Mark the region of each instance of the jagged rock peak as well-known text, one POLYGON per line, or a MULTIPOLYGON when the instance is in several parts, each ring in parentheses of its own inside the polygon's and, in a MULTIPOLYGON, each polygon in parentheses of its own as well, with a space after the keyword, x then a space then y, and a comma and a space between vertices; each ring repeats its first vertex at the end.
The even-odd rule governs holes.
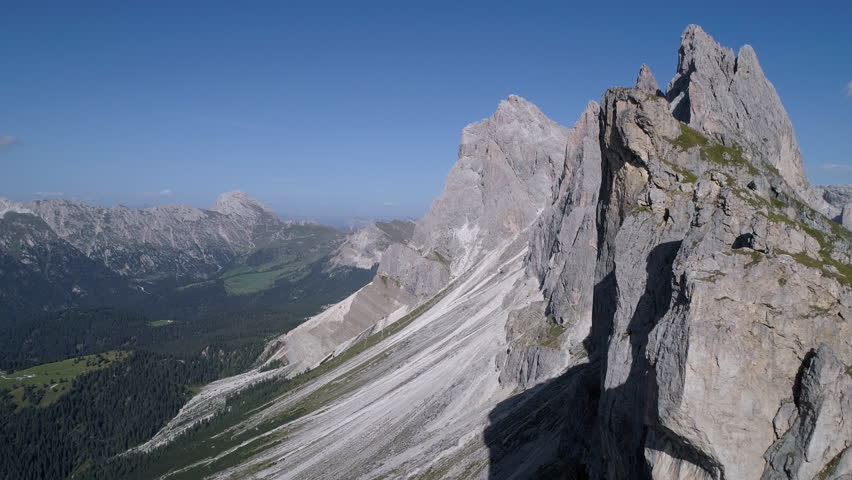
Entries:
POLYGON ((242 191, 231 191, 220 194, 215 201, 211 210, 227 215, 246 216, 255 216, 265 213, 274 215, 274 212, 262 203, 250 197, 242 191))
POLYGON ((509 124, 514 122, 527 123, 555 123, 546 116, 536 105, 517 95, 512 94, 500 102, 493 116, 489 119, 495 123, 500 124, 509 124))
POLYGON ((661 93, 658 84, 649 67, 645 64, 643 64, 637 77, 634 89, 635 88, 652 95, 661 95, 661 93))
MULTIPOLYGON (((431 210, 417 223, 412 245, 422 252, 436 252, 450 264, 452 276, 461 273, 481 259, 484 254, 529 226, 541 210, 553 200, 555 180, 562 171, 566 144, 569 130, 550 119, 537 107, 519 96, 511 95, 500 103, 491 117, 467 126, 463 129, 458 161, 448 175, 442 195, 433 202, 431 210)), ((383 256, 383 268, 395 265, 393 254, 383 256)))
POLYGON ((686 75, 695 71, 709 70, 718 68, 730 76, 733 72, 736 58, 732 49, 723 47, 719 44, 699 26, 694 24, 687 26, 682 35, 679 49, 678 70, 678 75, 686 75))
POLYGON ((760 168, 764 162, 778 170, 781 175, 811 206, 832 217, 838 213, 823 201, 817 191, 811 187, 805 175, 801 156, 792 124, 773 85, 764 74, 753 48, 747 45, 740 48, 738 56, 732 49, 721 46, 698 25, 689 25, 683 33, 680 46, 677 73, 669 84, 666 95, 674 117, 695 129, 727 145, 740 147, 754 166, 760 168))

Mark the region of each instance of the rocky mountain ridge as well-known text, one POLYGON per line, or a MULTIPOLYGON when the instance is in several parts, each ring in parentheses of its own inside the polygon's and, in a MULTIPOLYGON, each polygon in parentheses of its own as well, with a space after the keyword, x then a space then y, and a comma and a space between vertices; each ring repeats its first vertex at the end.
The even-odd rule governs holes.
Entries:
POLYGON ((158 206, 135 210, 122 206, 108 207, 91 206, 66 200, 41 200, 17 203, 15 207, 31 213, 45 221, 56 234, 89 257, 100 261, 110 269, 129 278, 146 281, 154 281, 169 277, 187 280, 206 278, 220 269, 238 253, 251 249, 257 242, 266 241, 286 225, 273 212, 240 192, 230 192, 220 196, 215 202, 213 210, 204 210, 184 205, 158 206))
POLYGON ((493 117, 465 128, 457 163, 428 215, 416 224, 411 242, 391 246, 383 255, 371 284, 266 347, 264 367, 205 388, 142 450, 167 451, 176 441, 187 461, 180 473, 215 478, 346 478, 843 479, 852 477, 852 256, 852 233, 833 220, 839 212, 822 191, 807 184, 791 123, 750 46, 735 53, 720 46, 698 26, 689 26, 682 36, 677 71, 665 93, 644 65, 634 87, 607 89, 599 103, 591 102, 571 130, 554 124, 529 102, 514 96, 501 103, 493 117), (181 438, 180 433, 211 417, 217 427, 181 438), (240 393, 263 379, 267 395, 259 399, 240 393))
MULTIPOLYGON (((3 272, 8 279, 16 278, 20 287, 6 289, 8 311, 4 310, 5 316, 76 307, 129 305, 148 295, 169 297, 157 300, 159 312, 170 301, 186 306, 212 302, 211 295, 254 295, 273 288, 282 281, 292 285, 304 278, 339 275, 337 284, 349 284, 352 269, 371 270, 373 264, 362 267, 329 261, 339 247, 357 233, 347 234, 333 228, 307 222, 283 221, 267 207, 242 192, 228 192, 219 196, 210 211, 179 204, 136 209, 123 206, 108 207, 92 206, 66 200, 19 202, 0 199, 0 220, 5 220, 0 231, 0 253, 4 258, 3 272), (95 288, 94 278, 102 279, 102 286, 95 288), (48 298, 38 292, 55 292, 48 298), (218 287, 210 282, 224 283, 218 287)), ((389 235, 400 236, 393 226, 405 229, 405 224, 387 223, 389 235)), ((379 255, 388 243, 372 246, 372 255, 379 255)), ((260 303, 269 304, 276 301, 267 295, 260 303)), ((299 289, 288 287, 289 295, 299 295, 299 289)))

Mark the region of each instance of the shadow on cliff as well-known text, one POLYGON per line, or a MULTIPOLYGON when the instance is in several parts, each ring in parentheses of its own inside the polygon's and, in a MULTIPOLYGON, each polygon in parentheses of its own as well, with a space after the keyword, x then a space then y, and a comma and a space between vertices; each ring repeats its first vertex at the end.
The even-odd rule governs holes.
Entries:
MULTIPOLYGON (((596 421, 601 390, 601 366, 605 360, 606 350, 595 347, 603 345, 610 334, 614 308, 605 308, 594 316, 604 321, 593 323, 590 335, 582 342, 590 356, 587 362, 571 367, 561 375, 517 394, 498 404, 489 414, 489 426, 485 429, 484 438, 489 454, 488 478, 494 480, 537 478, 546 479, 585 480, 593 477, 589 470, 596 460, 591 456, 599 444, 596 421)), ((614 275, 610 274, 594 287, 595 297, 615 286, 614 275)))
POLYGON ((644 459, 643 449, 648 431, 646 413, 655 410, 657 387, 646 353, 649 334, 658 321, 667 313, 672 303, 673 283, 672 266, 681 242, 669 242, 655 246, 648 255, 646 265, 646 285, 627 326, 631 352, 630 371, 622 385, 604 390, 603 385, 608 359, 607 352, 613 332, 619 288, 614 274, 610 273, 595 286, 592 329, 584 344, 590 355, 589 362, 569 368, 564 374, 518 394, 498 404, 489 415, 490 423, 483 434, 490 455, 489 479, 525 478, 579 480, 594 478, 651 478, 644 459))
POLYGON ((490 423, 483 434, 489 453, 489 479, 530 478, 553 479, 584 479, 589 478, 584 466, 594 441, 594 421, 596 416, 599 393, 599 370, 596 363, 587 363, 571 368, 562 375, 517 394, 497 405, 489 414, 490 423), (571 458, 571 453, 577 453, 577 458, 571 458))

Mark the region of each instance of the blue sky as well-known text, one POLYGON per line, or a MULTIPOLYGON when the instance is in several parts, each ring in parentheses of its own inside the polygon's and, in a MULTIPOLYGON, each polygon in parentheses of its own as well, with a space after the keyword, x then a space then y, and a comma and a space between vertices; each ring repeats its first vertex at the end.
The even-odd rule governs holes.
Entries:
POLYGON ((699 2, 626 6, 600 2, 581 8, 560 3, 423 3, 421 7, 398 7, 405 2, 386 3, 260 2, 210 2, 165 3, 117 2, 5 2, 0 20, 0 168, 0 195, 21 200, 59 195, 99 204, 187 203, 205 207, 222 191, 241 189, 283 213, 317 218, 368 216, 420 216, 442 189, 445 176, 455 160, 462 127, 492 114, 499 100, 515 92, 533 102, 554 120, 570 126, 589 100, 598 100, 607 86, 632 85, 641 63, 648 63, 663 87, 674 73, 680 35, 686 24, 697 23, 727 47, 752 44, 793 119, 810 178, 816 183, 852 183, 852 8, 847 1, 806 7, 715 2, 712 9, 691 6, 699 2))

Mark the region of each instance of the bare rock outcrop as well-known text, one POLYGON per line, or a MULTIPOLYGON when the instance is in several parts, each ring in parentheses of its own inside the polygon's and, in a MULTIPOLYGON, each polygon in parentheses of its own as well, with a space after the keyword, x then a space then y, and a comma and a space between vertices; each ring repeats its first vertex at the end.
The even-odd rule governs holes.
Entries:
POLYGON ((780 437, 766 453, 767 466, 761 478, 765 480, 811 479, 816 478, 828 480, 852 478, 852 368, 838 359, 827 345, 823 344, 806 355, 800 370, 792 397, 781 405, 773 421, 776 432, 780 437))
MULTIPOLYGON (((597 265, 594 319, 602 335, 603 386, 598 415, 606 479, 632 478, 642 470, 648 478, 758 478, 765 468, 764 454, 776 439, 772 418, 791 393, 802 359, 823 342, 844 358, 852 358, 849 319, 852 314, 848 235, 827 218, 803 204, 795 188, 771 168, 756 166, 773 164, 778 145, 768 145, 763 156, 747 157, 738 144, 725 145, 727 125, 708 127, 729 117, 721 113, 713 120, 714 105, 692 104, 708 123, 697 124, 720 132, 718 138, 690 129, 668 114, 668 104, 637 89, 612 89, 603 96, 601 123, 604 166, 598 221, 601 240, 597 265)), ((689 29, 685 37, 686 49, 694 42, 689 29)))
POLYGON ((380 263, 383 253, 393 244, 407 245, 412 238, 415 224, 410 221, 395 220, 388 222, 373 222, 349 235, 336 251, 330 263, 332 267, 349 266, 365 269, 369 269, 380 263))
POLYGON ((677 73, 671 81, 666 94, 675 117, 697 130, 727 146, 738 145, 750 157, 750 161, 760 158, 776 169, 798 194, 814 208, 831 217, 836 214, 809 183, 803 169, 802 158, 791 122, 772 83, 765 76, 753 48, 749 45, 742 46, 738 53, 719 44, 698 25, 690 25, 683 33, 679 54, 677 73))
MULTIPOLYGON (((392 242, 381 255, 376 278, 373 282, 390 282, 399 289, 394 307, 411 309, 428 300, 473 267, 497 247, 525 232, 541 212, 552 203, 557 188, 555 179, 565 172, 565 150, 569 130, 552 121, 530 102, 514 95, 501 102, 492 117, 467 126, 463 131, 458 161, 448 175, 443 193, 433 204, 426 216, 415 224, 410 240, 392 242)), ((323 322, 339 322, 326 315, 319 316, 280 340, 286 352, 278 356, 291 365, 311 365, 311 361, 344 351, 346 346, 366 331, 375 331, 385 324, 382 316, 365 310, 347 312, 345 334, 339 334, 334 328, 318 327, 323 322), (317 346, 308 354, 294 344, 298 335, 301 342, 317 346), (334 339, 304 337, 312 335, 329 336, 334 331, 334 339)), ((353 302, 378 303, 377 299, 365 298, 379 294, 376 288, 365 288, 355 294, 353 302)))
POLYGON ((634 88, 650 95, 657 95, 662 96, 662 93, 655 78, 651 72, 650 68, 645 64, 643 64, 638 75, 634 88))
POLYGON ((449 263, 451 276, 455 277, 467 270, 502 241, 522 231, 534 221, 542 209, 549 205, 555 192, 557 178, 562 172, 568 129, 557 124, 545 116, 537 107, 520 97, 514 95, 501 102, 492 117, 466 127, 463 132, 459 152, 459 159, 448 175, 443 193, 433 203, 431 210, 417 224, 412 242, 413 246, 428 255, 433 252, 449 263))
POLYGON ((507 322, 507 340, 509 344, 506 358, 501 368, 501 382, 527 387, 561 372, 571 364, 586 361, 589 352, 583 342, 591 331, 595 260, 597 248, 596 209, 601 173, 598 118, 600 107, 596 102, 590 102, 568 136, 563 169, 557 181, 557 191, 554 199, 539 216, 535 225, 531 228, 529 253, 526 260, 527 272, 538 280, 546 301, 512 313, 507 322))
POLYGON ((852 230, 852 201, 843 207, 841 215, 841 223, 846 229, 852 230))

